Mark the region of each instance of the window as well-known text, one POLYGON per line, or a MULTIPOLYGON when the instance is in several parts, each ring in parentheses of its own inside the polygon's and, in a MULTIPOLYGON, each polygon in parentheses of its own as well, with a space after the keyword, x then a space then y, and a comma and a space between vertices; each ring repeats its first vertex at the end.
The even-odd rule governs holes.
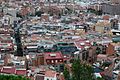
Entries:
POLYGON ((53 62, 55 61, 51 60, 52 63, 55 63, 53 62))
POLYGON ((58 61, 59 60, 56 60, 56 64, 58 61))
POLYGON ((62 60, 59 61, 62 62, 62 60))

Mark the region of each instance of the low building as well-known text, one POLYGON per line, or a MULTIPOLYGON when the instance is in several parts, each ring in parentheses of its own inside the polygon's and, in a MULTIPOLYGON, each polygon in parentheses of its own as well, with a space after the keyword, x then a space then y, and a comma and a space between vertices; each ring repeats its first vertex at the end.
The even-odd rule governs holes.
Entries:
POLYGON ((8 74, 15 74, 15 67, 4 66, 3 68, 2 66, 1 73, 8 74))
POLYGON ((32 58, 32 64, 33 66, 37 66, 44 65, 44 55, 43 54, 40 54, 36 55, 36 57, 32 58))
POLYGON ((58 80, 59 76, 57 72, 55 71, 49 70, 47 70, 43 73, 39 73, 35 74, 34 79, 35 80, 58 80))
POLYGON ((27 76, 27 70, 25 69, 16 69, 16 73, 14 74, 19 75, 25 76, 26 74, 27 76))
POLYGON ((45 75, 43 74, 35 74, 35 76, 34 80, 44 80, 45 75))
POLYGON ((0 73, 5 74, 11 74, 16 75, 27 76, 27 70, 24 68, 18 68, 11 66, 2 66, 4 67, 0 67, 0 73))
POLYGON ((103 13, 114 15, 120 15, 120 4, 109 4, 106 3, 102 4, 102 9, 103 13))
POLYGON ((46 64, 50 65, 59 64, 63 63, 63 56, 61 52, 47 52, 49 53, 44 53, 45 61, 46 64))
POLYGON ((105 20, 102 20, 98 21, 95 25, 95 31, 100 32, 102 33, 107 32, 111 30, 111 25, 109 21, 105 20))
POLYGON ((97 57, 97 61, 103 61, 107 60, 107 55, 103 54, 98 54, 97 57))
POLYGON ((118 56, 119 54, 120 43, 110 43, 107 48, 106 51, 107 54, 109 55, 116 54, 118 51, 118 56))
POLYGON ((53 71, 47 71, 45 72, 45 76, 44 80, 57 80, 57 72, 53 71))
MULTIPOLYGON (((91 44, 91 41, 84 39, 78 39, 77 41, 76 39, 74 43, 78 50, 81 50, 90 48, 91 44)), ((84 37, 85 37, 85 36, 84 35, 84 37)))

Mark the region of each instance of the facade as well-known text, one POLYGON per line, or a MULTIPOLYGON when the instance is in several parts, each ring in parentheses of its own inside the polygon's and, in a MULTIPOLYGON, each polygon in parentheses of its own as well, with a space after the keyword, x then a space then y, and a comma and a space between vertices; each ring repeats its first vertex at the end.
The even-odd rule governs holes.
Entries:
POLYGON ((35 76, 35 79, 33 80, 58 80, 58 78, 57 74, 58 76, 57 72, 51 70, 47 70, 43 73, 35 74, 34 78, 35 76))
POLYGON ((4 67, 0 67, 0 73, 5 74, 10 74, 17 75, 26 76, 27 74, 27 70, 23 68, 21 68, 17 69, 16 67, 8 66, 2 66, 4 67))
POLYGON ((110 55, 117 53, 118 49, 120 48, 120 44, 118 43, 110 43, 107 48, 106 51, 107 54, 110 55))
POLYGON ((36 55, 36 58, 32 58, 32 62, 33 66, 37 66, 44 65, 44 55, 42 54, 38 54, 40 55, 36 55))
POLYGON ((113 15, 120 15, 120 4, 108 4, 104 3, 103 5, 102 3, 102 9, 103 13, 113 15))
POLYGON ((98 11, 102 10, 102 5, 100 4, 92 4, 94 5, 90 5, 87 7, 95 10, 98 11))
POLYGON ((95 31, 103 33, 111 30, 111 23, 110 25, 109 21, 103 21, 105 20, 101 21, 100 21, 95 24, 95 31))
POLYGON ((54 52, 56 53, 52 52, 48 52, 50 53, 44 53, 45 61, 46 64, 51 65, 55 64, 59 64, 63 63, 63 56, 61 52, 54 52))
POLYGON ((45 77, 44 80, 57 80, 57 73, 54 71, 46 71, 45 73, 45 77))
POLYGON ((33 80, 44 80, 45 75, 43 74, 35 74, 35 79, 33 80))

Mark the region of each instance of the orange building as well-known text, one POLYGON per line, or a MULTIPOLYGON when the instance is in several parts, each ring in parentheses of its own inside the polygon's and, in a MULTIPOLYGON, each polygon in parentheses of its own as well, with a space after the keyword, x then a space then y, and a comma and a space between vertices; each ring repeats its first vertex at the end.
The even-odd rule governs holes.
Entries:
POLYGON ((44 55, 42 54, 40 54, 35 57, 37 58, 32 59, 32 65, 35 66, 44 65, 44 55))
POLYGON ((120 46, 120 43, 112 43, 108 44, 108 46, 106 50, 106 53, 109 55, 115 54, 117 50, 120 46))

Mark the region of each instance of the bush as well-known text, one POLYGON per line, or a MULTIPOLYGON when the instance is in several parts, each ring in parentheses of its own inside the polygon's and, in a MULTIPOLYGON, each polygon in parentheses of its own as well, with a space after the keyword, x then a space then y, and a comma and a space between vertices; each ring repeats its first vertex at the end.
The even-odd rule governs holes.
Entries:
POLYGON ((0 80, 30 80, 30 79, 25 77, 14 75, 0 75, 0 80))

